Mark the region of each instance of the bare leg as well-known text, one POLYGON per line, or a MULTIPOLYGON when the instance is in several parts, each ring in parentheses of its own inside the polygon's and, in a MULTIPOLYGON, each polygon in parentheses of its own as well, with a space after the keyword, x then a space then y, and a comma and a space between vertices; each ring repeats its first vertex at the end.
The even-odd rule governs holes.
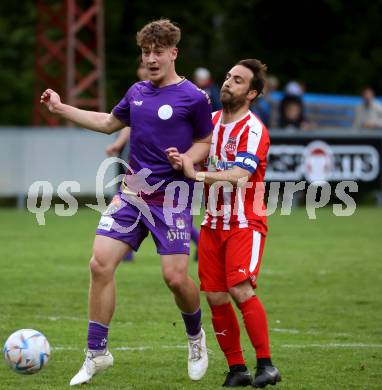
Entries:
POLYGON ((107 349, 108 327, 113 315, 115 307, 115 289, 114 272, 125 254, 130 250, 130 247, 122 242, 105 236, 96 236, 94 243, 93 255, 90 261, 91 279, 89 293, 89 313, 88 336, 88 350, 84 364, 76 375, 70 381, 71 386, 87 383, 96 373, 104 370, 113 365, 113 358, 111 354, 107 349))
POLYGON ((181 311, 188 337, 188 374, 190 379, 195 380, 200 380, 205 374, 208 367, 208 358, 205 333, 201 326, 201 316, 199 290, 193 281, 188 275, 188 255, 182 254, 176 254, 172 255, 162 255, 161 258, 162 271, 164 279, 166 283, 174 295, 175 301, 178 307, 181 311))
POLYGON ((188 275, 188 255, 184 254, 174 254, 172 255, 162 255, 161 258, 162 271, 165 282, 174 295, 175 301, 180 310, 185 313, 193 313, 199 308, 200 304, 199 290, 192 279, 188 275))
POLYGON ((89 319, 107 325, 110 323, 115 309, 115 285, 114 274, 116 269, 123 257, 131 248, 127 244, 109 237, 98 235, 95 239, 93 249, 93 255, 90 262, 91 277, 89 293, 89 319))

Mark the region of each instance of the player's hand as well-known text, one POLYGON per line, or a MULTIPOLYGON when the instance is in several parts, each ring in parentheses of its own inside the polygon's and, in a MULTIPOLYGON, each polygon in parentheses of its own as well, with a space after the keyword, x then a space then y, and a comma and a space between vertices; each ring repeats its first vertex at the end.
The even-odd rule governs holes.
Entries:
POLYGON ((109 145, 108 145, 105 150, 107 155, 111 157, 113 156, 117 156, 120 152, 120 147, 114 143, 109 145))
POLYGON ((196 172, 197 173, 194 168, 194 164, 191 158, 186 154, 181 154, 183 170, 185 175, 185 176, 191 179, 195 180, 196 176, 196 172))
POLYGON ((51 89, 46 89, 41 96, 40 101, 40 103, 45 105, 49 110, 50 112, 55 113, 57 112, 57 109, 61 103, 60 97, 56 92, 51 89))
POLYGON ((183 166, 182 156, 179 152, 177 148, 173 147, 171 147, 165 150, 168 159, 173 169, 178 170, 182 170, 183 166))

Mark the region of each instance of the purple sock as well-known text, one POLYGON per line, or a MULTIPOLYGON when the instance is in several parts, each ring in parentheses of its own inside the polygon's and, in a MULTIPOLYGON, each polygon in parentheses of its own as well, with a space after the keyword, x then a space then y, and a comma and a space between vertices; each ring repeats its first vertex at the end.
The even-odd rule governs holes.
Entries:
POLYGON ((191 240, 197 245, 199 241, 199 233, 197 229, 193 226, 192 225, 191 232, 191 240))
POLYGON ((190 336, 195 336, 199 334, 201 330, 201 309, 199 308, 196 312, 192 313, 181 313, 185 324, 186 329, 186 333, 190 336))
POLYGON ((103 350, 107 347, 108 331, 109 330, 108 326, 102 324, 94 321, 89 321, 88 326, 88 349, 91 350, 96 351, 103 350))

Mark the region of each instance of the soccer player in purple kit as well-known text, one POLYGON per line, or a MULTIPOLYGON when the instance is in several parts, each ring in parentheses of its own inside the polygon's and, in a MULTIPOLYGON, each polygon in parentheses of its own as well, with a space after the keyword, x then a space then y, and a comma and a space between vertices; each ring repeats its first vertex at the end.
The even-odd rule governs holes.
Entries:
POLYGON ((204 331, 201 327, 201 316, 199 291, 187 272, 191 223, 189 199, 178 197, 174 202, 186 202, 185 210, 175 213, 172 226, 167 224, 165 218, 165 188, 174 181, 182 182, 187 185, 192 184, 180 170, 175 170, 168 161, 165 150, 174 146, 180 151, 187 154, 195 163, 201 161, 208 155, 212 130, 211 109, 207 96, 188 80, 177 75, 174 64, 178 53, 177 45, 180 39, 180 29, 168 20, 162 19, 147 24, 137 34, 137 43, 142 51, 142 60, 148 71, 148 80, 136 83, 128 90, 125 96, 110 114, 86 111, 61 103, 59 95, 49 88, 41 95, 41 103, 46 105, 51 112, 91 130, 110 134, 126 126, 131 126, 129 165, 133 172, 127 172, 121 188, 102 217, 97 230, 90 262, 91 278, 89 301, 88 349, 83 366, 70 382, 71 386, 89 382, 94 375, 113 365, 113 358, 107 347, 109 326, 115 307, 115 291, 114 272, 125 254, 132 249, 137 250, 150 230, 153 237, 161 260, 162 274, 167 285, 173 294, 184 321, 188 338, 188 375, 193 380, 200 380, 207 370, 208 360, 204 331), (142 202, 147 206, 151 215, 142 214, 139 207, 142 202), (141 181, 154 190, 150 192, 136 186, 141 181), (138 176, 148 168, 152 171, 150 175, 138 176))

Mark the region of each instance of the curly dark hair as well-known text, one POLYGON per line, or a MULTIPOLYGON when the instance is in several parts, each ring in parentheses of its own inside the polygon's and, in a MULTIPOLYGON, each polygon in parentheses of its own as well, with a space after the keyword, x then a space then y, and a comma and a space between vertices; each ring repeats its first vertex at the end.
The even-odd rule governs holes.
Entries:
POLYGON ((137 41, 137 45, 142 48, 143 47, 152 46, 152 45, 164 47, 172 47, 176 46, 179 42, 181 37, 181 31, 179 27, 178 27, 168 19, 160 19, 147 24, 138 32, 136 37, 137 41))
POLYGON ((250 88, 257 91, 257 96, 259 96, 263 91, 266 82, 266 78, 267 66, 259 60, 255 59, 246 59, 238 62, 236 65, 241 65, 247 68, 252 71, 253 75, 251 82, 250 88))

